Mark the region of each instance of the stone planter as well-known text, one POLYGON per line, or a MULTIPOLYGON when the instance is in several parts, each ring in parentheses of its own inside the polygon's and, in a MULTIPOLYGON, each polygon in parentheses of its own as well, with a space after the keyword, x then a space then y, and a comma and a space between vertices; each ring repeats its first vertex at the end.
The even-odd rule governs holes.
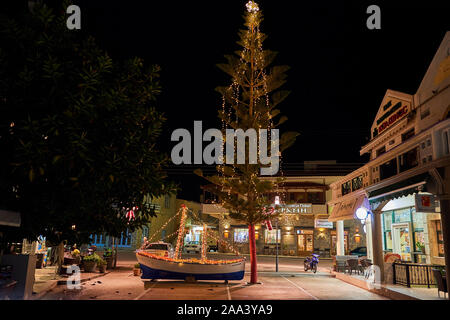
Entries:
POLYGON ((98 268, 100 273, 105 273, 106 271, 106 269, 107 265, 105 264, 101 264, 103 265, 98 265, 98 268))
POLYGON ((84 271, 87 272, 95 272, 96 266, 97 266, 97 262, 93 261, 84 261, 83 265, 84 267, 84 271))
POLYGON ((113 268, 113 264, 114 260, 112 256, 107 256, 109 257, 104 257, 104 260, 107 262, 106 269, 108 269, 108 270, 113 268))

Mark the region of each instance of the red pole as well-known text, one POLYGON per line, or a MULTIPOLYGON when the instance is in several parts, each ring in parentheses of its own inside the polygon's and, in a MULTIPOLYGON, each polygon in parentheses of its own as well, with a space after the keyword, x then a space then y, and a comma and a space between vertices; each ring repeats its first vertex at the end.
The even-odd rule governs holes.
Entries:
POLYGON ((250 224, 248 227, 249 231, 249 246, 250 252, 251 272, 251 276, 250 283, 252 284, 256 284, 257 282, 257 265, 256 252, 256 248, 255 229, 254 224, 250 224))

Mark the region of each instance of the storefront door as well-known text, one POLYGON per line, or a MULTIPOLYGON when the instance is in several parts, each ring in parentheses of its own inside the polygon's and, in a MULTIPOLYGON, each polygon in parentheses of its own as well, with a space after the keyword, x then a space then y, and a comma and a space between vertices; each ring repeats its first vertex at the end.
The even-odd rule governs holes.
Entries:
POLYGON ((298 255, 303 256, 307 256, 313 253, 314 245, 313 235, 313 231, 311 230, 301 230, 300 233, 297 238, 298 244, 297 242, 298 255))
POLYGON ((392 224, 393 237, 393 253, 399 254, 402 260, 407 261, 412 261, 411 256, 411 242, 410 223, 398 223, 396 224, 392 224))

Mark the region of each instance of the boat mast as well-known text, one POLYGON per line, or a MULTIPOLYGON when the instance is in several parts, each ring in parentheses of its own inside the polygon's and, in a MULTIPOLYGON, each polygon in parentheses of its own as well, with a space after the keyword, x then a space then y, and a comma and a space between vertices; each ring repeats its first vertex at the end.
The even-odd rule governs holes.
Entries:
POLYGON ((201 257, 201 261, 204 262, 206 261, 207 242, 207 224, 205 223, 203 223, 203 231, 202 240, 201 257))
POLYGON ((186 213, 187 209, 185 205, 183 203, 182 206, 182 212, 179 229, 178 232, 177 242, 175 252, 175 259, 180 259, 180 250, 182 245, 184 232, 185 228, 186 213))

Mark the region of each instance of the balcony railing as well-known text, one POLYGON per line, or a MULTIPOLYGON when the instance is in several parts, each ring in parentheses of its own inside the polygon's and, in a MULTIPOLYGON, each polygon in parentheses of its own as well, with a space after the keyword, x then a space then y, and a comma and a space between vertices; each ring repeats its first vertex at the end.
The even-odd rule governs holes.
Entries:
POLYGON ((393 280, 394 284, 398 284, 403 285, 409 287, 412 285, 425 285, 429 288, 436 285, 436 281, 435 280, 432 272, 432 268, 438 268, 442 266, 420 264, 408 263, 402 263, 393 263, 393 280))

